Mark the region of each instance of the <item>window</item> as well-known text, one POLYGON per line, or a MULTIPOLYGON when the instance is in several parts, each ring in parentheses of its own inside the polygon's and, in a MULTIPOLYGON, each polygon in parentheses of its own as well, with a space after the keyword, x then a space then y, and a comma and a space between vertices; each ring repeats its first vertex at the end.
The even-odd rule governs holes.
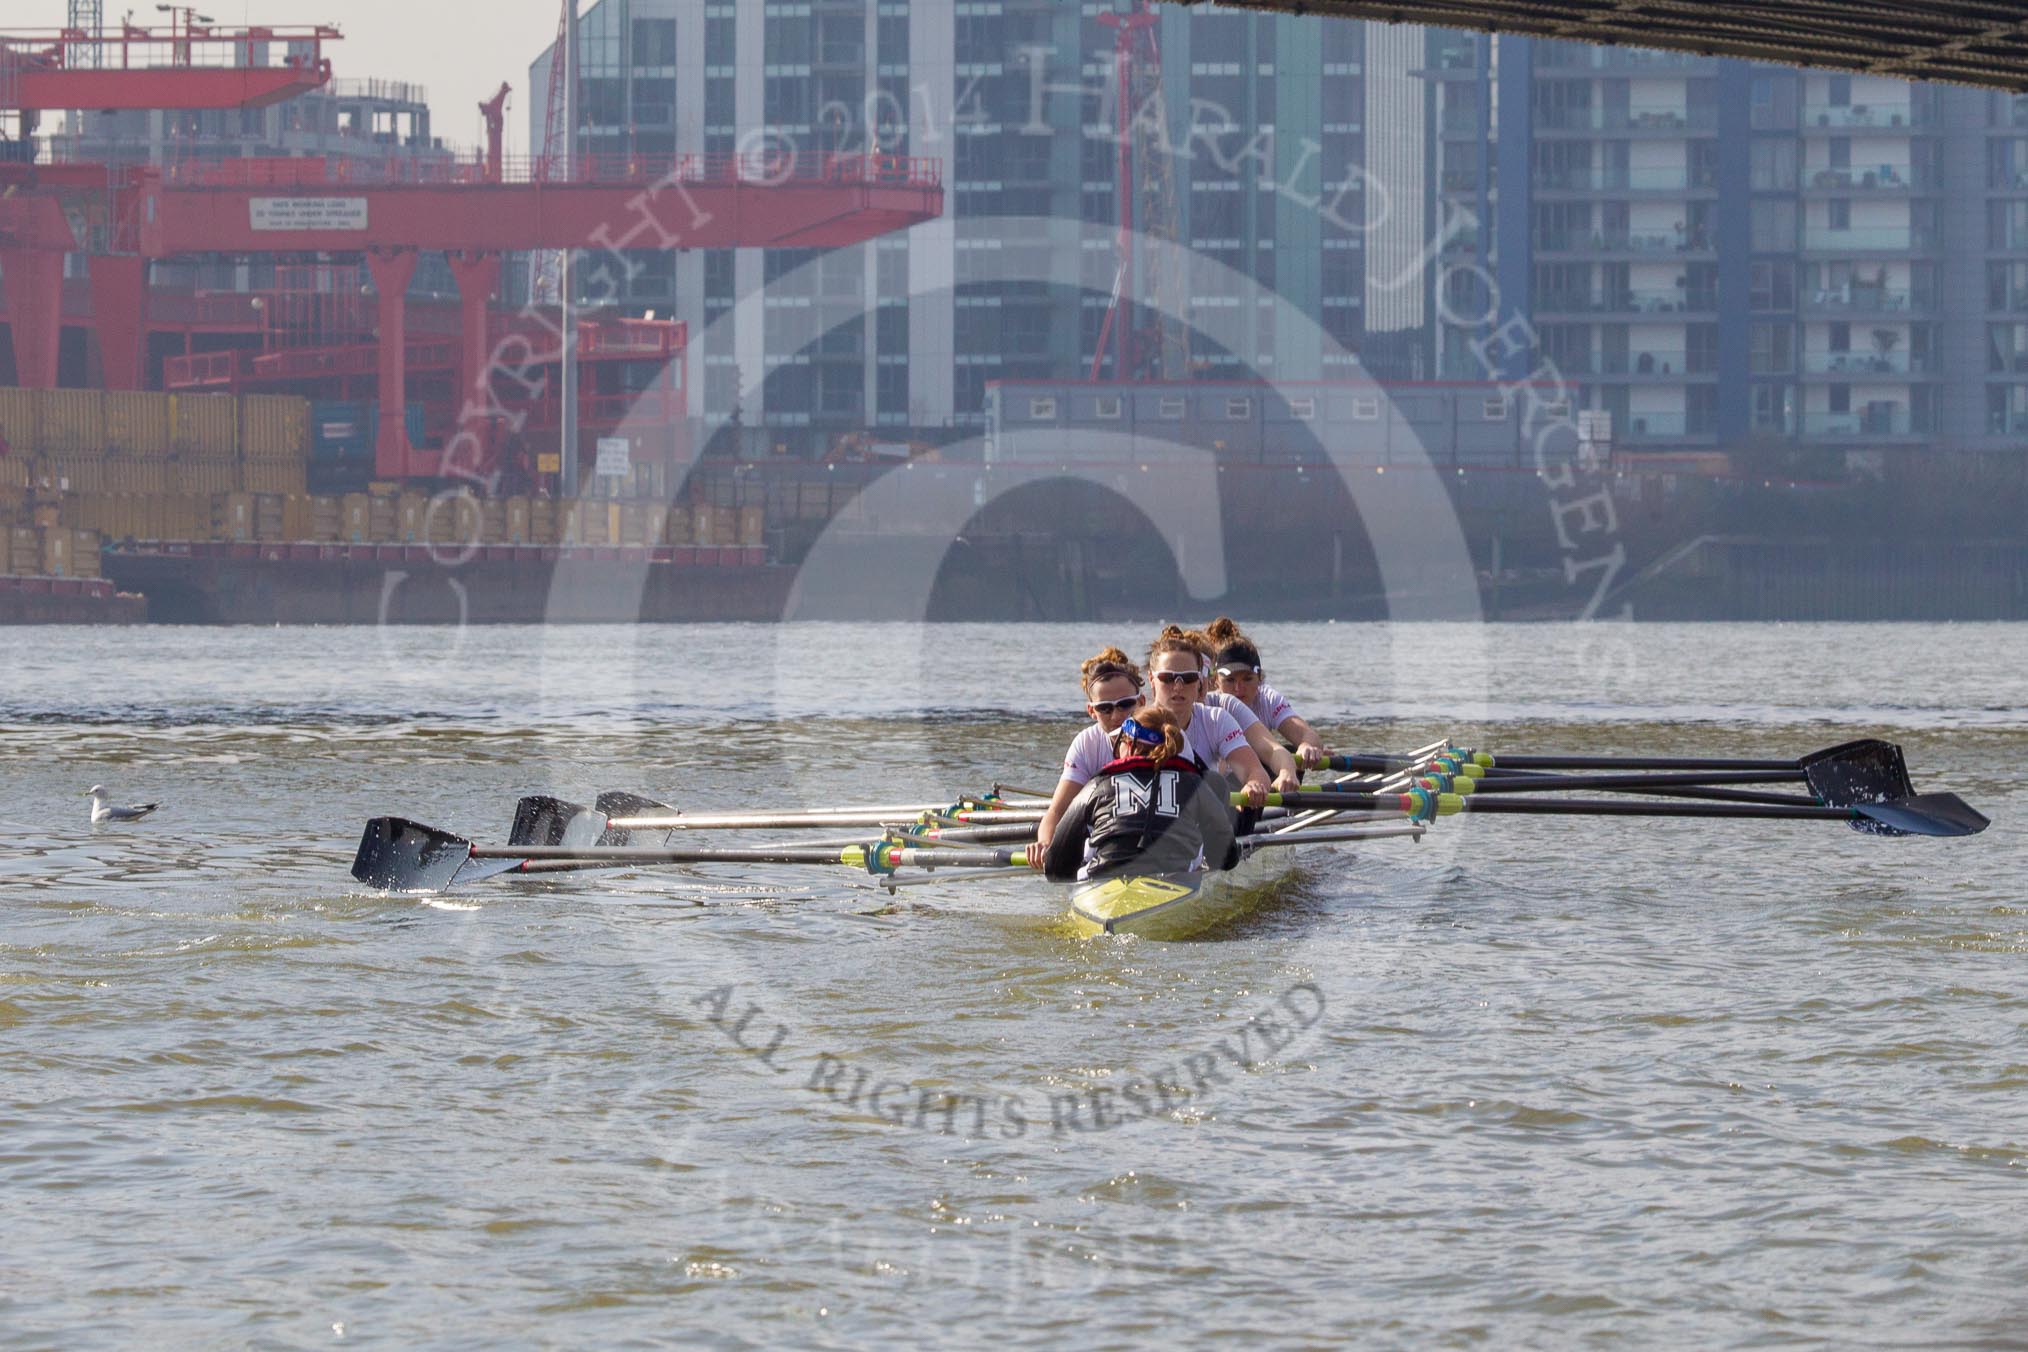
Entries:
POLYGON ((1749 369, 1754 374, 1787 374, 1793 369, 1793 327, 1787 324, 1758 323, 1752 326, 1750 338, 1749 369))
POLYGON ((1793 263, 1782 261, 1758 261, 1751 264, 1750 307, 1756 312, 1792 310, 1796 305, 1793 263))
POLYGON ((632 64, 637 67, 668 67, 676 64, 676 25, 674 19, 635 19, 632 26, 632 64))
POLYGON ((1756 200, 1751 205, 1751 248, 1758 252, 1788 252, 1795 249, 1797 241, 1797 222, 1796 205, 1793 201, 1773 200, 1756 200))
POLYGON ((1095 416, 1100 419, 1115 420, 1122 418, 1122 399, 1118 396, 1107 396, 1098 398, 1095 402, 1095 416))
POLYGON ((1377 421, 1380 416, 1380 402, 1377 397, 1367 396, 1354 397, 1352 405, 1352 417, 1358 421, 1377 421))
POLYGON ((1828 103, 1834 107, 1847 107, 1851 106, 1852 80, 1849 75, 1835 75, 1828 78, 1828 103))
POLYGON ((1159 400, 1158 411, 1160 418, 1179 420, 1185 416, 1185 400, 1180 397, 1173 397, 1165 396, 1159 400))
POLYGON ((1226 399, 1225 411, 1228 419, 1237 420, 1248 418, 1252 413, 1252 400, 1247 397, 1235 397, 1226 399))
POLYGON ((1483 417, 1485 421, 1505 421, 1508 413, 1508 405, 1504 396, 1495 396, 1486 399, 1483 406, 1483 417))
POLYGON ((1053 397, 1031 397, 1029 401, 1029 417, 1036 420, 1053 419, 1057 416, 1057 403, 1053 397))
POLYGON ((1851 204, 1849 199, 1832 199, 1827 205, 1828 228, 1835 231, 1849 230, 1851 223, 1851 204))
POLYGON ((1316 402, 1314 398, 1291 399, 1289 407, 1291 416, 1296 420, 1309 421, 1314 420, 1316 416, 1316 402))

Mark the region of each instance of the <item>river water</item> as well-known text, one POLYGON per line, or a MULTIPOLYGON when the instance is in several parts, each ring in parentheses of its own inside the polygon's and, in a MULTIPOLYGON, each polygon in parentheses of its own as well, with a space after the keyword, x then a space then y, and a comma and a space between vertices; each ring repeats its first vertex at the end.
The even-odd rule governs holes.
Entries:
POLYGON ((1342 748, 1409 748, 1446 736, 1482 748, 1788 756, 1864 734, 1903 742, 1919 786, 1960 791, 1996 821, 1974 840, 1875 840, 1830 824, 1447 818, 1424 840, 1314 851, 1256 917, 1205 943, 1077 942, 1052 923, 1059 898, 1025 877, 882 894, 844 869, 690 870, 486 885, 433 901, 363 892, 345 872, 364 819, 396 812, 486 840, 503 837, 519 794, 635 788, 695 809, 933 799, 1007 783, 1045 787, 1078 719, 1075 661, 1116 632, 1091 626, 808 626, 566 630, 10 630, 0 705, 0 1341, 21 1346, 627 1345, 841 1346, 893 1340, 1103 1348, 1229 1336, 1267 1347, 1639 1344, 2024 1346, 2028 1292, 2028 779, 2028 627, 1263 627, 1269 674, 1342 748), (91 829, 82 791, 165 804, 145 823, 91 829))

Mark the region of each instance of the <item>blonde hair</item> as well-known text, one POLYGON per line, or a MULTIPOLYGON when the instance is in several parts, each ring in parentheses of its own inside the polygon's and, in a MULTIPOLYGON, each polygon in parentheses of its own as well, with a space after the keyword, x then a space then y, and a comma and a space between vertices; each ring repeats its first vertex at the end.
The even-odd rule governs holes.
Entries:
POLYGON ((1209 657, 1203 635, 1194 631, 1187 631, 1171 623, 1163 629, 1149 649, 1148 661, 1151 668, 1160 655, 1172 652, 1188 653, 1197 656, 1201 662, 1209 657))
MULTIPOLYGON (((1175 715, 1167 710, 1157 707, 1138 710, 1132 719, 1142 727, 1162 733, 1164 740, 1159 748, 1149 749, 1140 743, 1128 741, 1124 744, 1136 755, 1145 755, 1158 762, 1176 758, 1182 753, 1184 738, 1175 715)), ((1120 751, 1123 734, 1115 734, 1115 750, 1120 751)))
POLYGON ((1085 661, 1080 668, 1080 683, 1088 698, 1096 681, 1125 675, 1138 691, 1144 684, 1140 670, 1122 649, 1109 645, 1085 661))

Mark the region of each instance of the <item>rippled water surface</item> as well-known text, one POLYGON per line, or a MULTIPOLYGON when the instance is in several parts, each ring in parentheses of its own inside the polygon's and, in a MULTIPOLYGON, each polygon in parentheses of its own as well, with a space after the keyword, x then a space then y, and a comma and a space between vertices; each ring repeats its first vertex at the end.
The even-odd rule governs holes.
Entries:
POLYGON ((1263 628, 1270 675, 1342 748, 1408 748, 1445 736, 1486 748, 1789 756, 1862 734, 1902 741, 1920 787, 1958 790, 1996 821, 1971 841, 1885 841, 1814 823, 1447 819, 1426 840, 1314 851, 1256 917, 1205 943, 1076 942, 1051 923, 1059 898, 1030 879, 948 883, 888 897, 842 869, 702 869, 488 885, 433 901, 364 893, 345 873, 363 820, 397 812, 483 839, 503 837, 519 794, 635 788, 695 809, 945 799, 999 782, 1046 787, 1078 717, 1074 663, 1113 631, 1079 627, 842 627, 442 631, 7 631, 0 709, 0 1340, 19 1346, 690 1343, 724 1347, 938 1341, 1097 1348, 1226 1336, 1268 1346, 1674 1344, 2023 1346, 2028 1300, 2028 904, 2022 882, 2028 628, 1367 626, 1263 628), (81 793, 94 782, 165 807, 136 826, 91 829, 81 793))

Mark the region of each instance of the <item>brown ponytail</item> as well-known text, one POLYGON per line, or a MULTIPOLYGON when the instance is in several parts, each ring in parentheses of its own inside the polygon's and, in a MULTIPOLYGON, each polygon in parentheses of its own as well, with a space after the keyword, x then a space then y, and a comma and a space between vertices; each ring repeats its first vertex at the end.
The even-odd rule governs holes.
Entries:
POLYGON ((1202 634, 1192 631, 1187 631, 1172 623, 1164 628, 1150 647, 1148 660, 1151 667, 1158 656, 1170 652, 1181 652, 1193 654, 1200 659, 1200 664, 1210 656, 1202 634))
POLYGON ((1117 647, 1109 645, 1083 663, 1080 670, 1080 684, 1089 699, 1095 682, 1117 676, 1124 676, 1131 680, 1137 690, 1143 687, 1144 682, 1140 671, 1124 651, 1117 647))
POLYGON ((1235 621, 1228 617, 1220 616, 1205 627, 1204 635, 1215 650, 1236 642, 1247 642, 1246 636, 1235 621))
POLYGON ((1158 762, 1177 758, 1183 750, 1184 736, 1174 714, 1158 707, 1142 708, 1134 714, 1133 720, 1144 728, 1162 733, 1164 740, 1159 747, 1137 743, 1116 734, 1115 749, 1116 754, 1146 756, 1158 762))

